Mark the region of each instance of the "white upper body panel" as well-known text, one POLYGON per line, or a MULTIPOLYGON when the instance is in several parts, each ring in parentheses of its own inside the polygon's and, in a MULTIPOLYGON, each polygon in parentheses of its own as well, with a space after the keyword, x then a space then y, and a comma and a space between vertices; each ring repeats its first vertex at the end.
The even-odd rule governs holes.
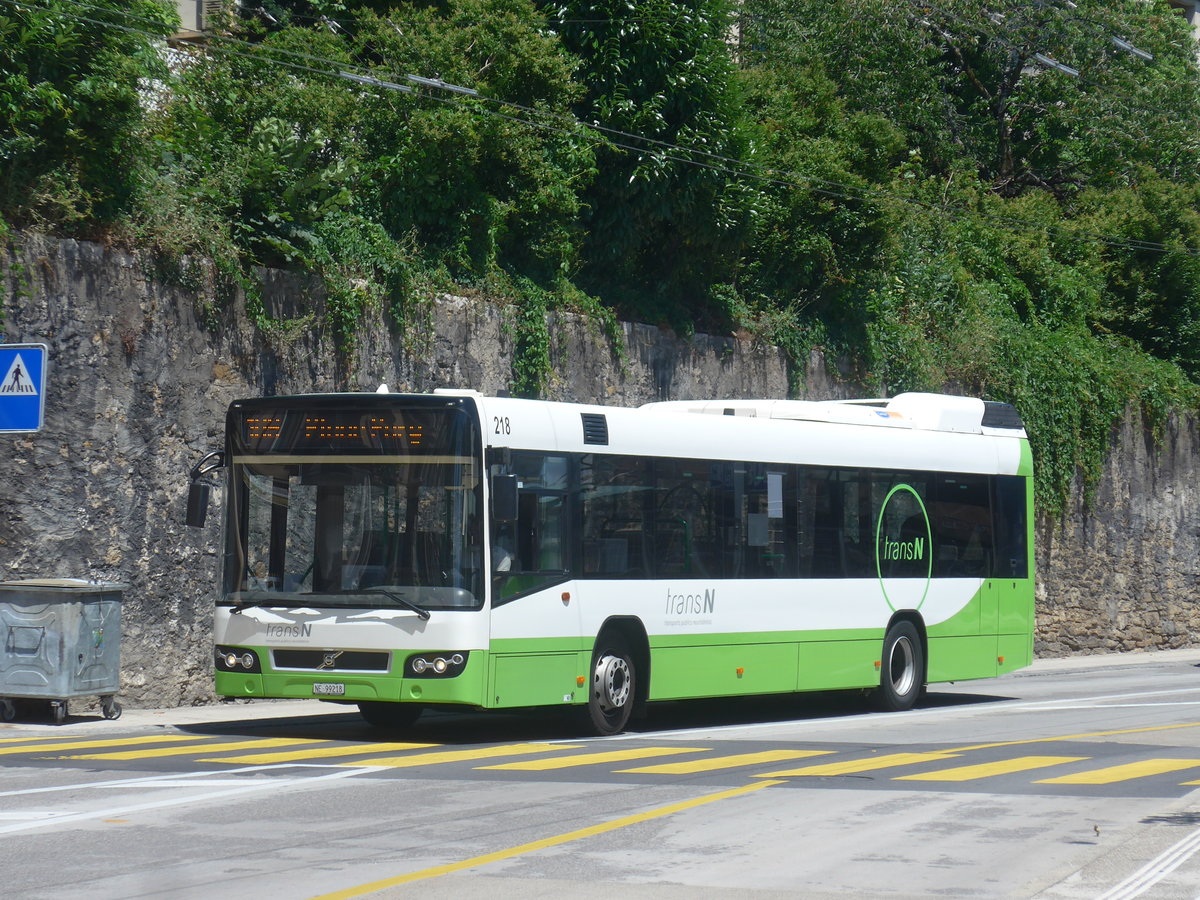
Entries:
POLYGON ((486 446, 566 452, 753 461, 768 463, 1007 474, 1017 473, 1025 431, 1018 428, 993 429, 980 425, 985 405, 978 399, 925 394, 904 394, 878 405, 780 400, 687 401, 656 403, 630 408, 475 396, 481 415, 486 446), (585 442, 584 416, 602 416, 608 443, 585 442))

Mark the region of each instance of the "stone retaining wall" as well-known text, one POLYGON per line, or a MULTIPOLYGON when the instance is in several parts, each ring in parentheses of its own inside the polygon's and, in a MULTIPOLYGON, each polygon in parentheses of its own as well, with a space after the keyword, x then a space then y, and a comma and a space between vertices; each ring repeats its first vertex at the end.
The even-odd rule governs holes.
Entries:
MULTIPOLYGON (((264 336, 234 303, 214 316, 206 297, 158 279, 147 259, 101 246, 30 235, 17 243, 3 270, 2 331, 8 342, 45 342, 50 356, 45 429, 34 435, 0 435, 0 578, 79 576, 130 583, 123 609, 122 679, 124 700, 131 705, 185 705, 211 700, 211 606, 217 572, 217 527, 196 533, 182 525, 188 470, 204 453, 220 445, 224 411, 231 399, 266 393, 374 389, 382 381, 399 391, 468 386, 488 394, 508 388, 514 344, 504 308, 451 296, 434 302, 425 326, 402 337, 383 328, 363 332, 346 375, 335 365, 331 340, 318 323, 306 322, 264 336)), ((1048 654, 1183 646, 1200 642, 1197 611, 1196 422, 1174 421, 1161 451, 1148 446, 1136 416, 1124 425, 1092 510, 1078 504, 1065 524, 1041 526, 1038 651, 1048 654)), ((646 325, 622 325, 627 352, 620 359, 597 328, 577 316, 556 314, 551 324, 553 377, 548 397, 627 406, 664 398, 787 396, 787 363, 778 349, 731 337, 679 338, 646 325)), ((272 314, 287 319, 315 286, 281 273, 263 272, 264 298, 272 314)), ((804 395, 815 400, 855 396, 855 386, 827 374, 820 354, 812 355, 804 395)))

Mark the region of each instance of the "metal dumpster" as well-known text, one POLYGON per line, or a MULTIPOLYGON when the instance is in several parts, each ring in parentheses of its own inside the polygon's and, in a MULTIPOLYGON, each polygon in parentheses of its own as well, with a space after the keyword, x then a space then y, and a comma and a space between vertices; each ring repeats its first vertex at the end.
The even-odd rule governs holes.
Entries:
POLYGON ((117 719, 122 709, 115 699, 119 686, 122 593, 128 585, 59 578, 0 582, 0 718, 10 722, 16 715, 15 699, 47 699, 56 725, 66 718, 68 700, 84 696, 99 696, 104 718, 117 719))

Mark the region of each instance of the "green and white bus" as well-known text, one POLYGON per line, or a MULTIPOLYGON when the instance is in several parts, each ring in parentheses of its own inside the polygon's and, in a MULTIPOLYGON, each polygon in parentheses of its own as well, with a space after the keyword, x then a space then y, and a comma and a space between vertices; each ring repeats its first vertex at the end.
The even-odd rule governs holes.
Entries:
POLYGON ((651 701, 847 689, 870 690, 881 709, 908 710, 929 683, 991 677, 1031 663, 1034 611, 1032 459, 1022 422, 1013 407, 964 397, 910 393, 879 401, 740 400, 654 403, 632 409, 490 397, 467 391, 402 394, 377 391, 234 401, 228 410, 225 445, 193 469, 188 524, 202 525, 213 469, 226 469, 222 583, 215 616, 216 692, 231 698, 316 698, 355 704, 372 725, 410 725, 424 708, 572 706, 595 734, 623 731, 632 711, 651 701))

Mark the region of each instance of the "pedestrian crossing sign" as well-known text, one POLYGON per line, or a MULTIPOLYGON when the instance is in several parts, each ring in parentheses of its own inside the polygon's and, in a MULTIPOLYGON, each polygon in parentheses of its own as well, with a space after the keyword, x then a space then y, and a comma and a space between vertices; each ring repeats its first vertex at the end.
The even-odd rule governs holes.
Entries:
POLYGON ((47 347, 43 344, 0 344, 0 432, 32 432, 42 429, 44 417, 45 380, 47 364, 47 347))

